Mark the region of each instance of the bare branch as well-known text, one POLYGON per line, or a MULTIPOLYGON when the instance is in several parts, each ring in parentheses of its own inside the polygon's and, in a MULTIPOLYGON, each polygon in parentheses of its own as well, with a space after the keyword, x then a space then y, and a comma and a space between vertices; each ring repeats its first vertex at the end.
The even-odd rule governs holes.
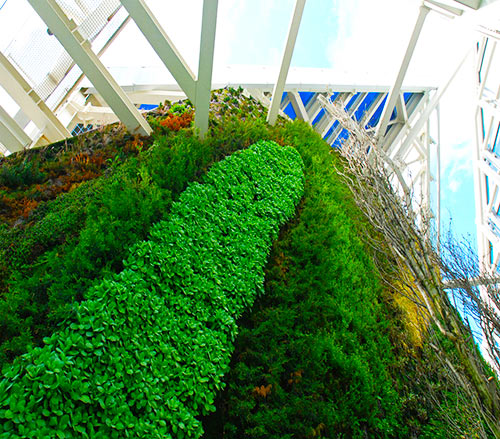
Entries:
POLYGON ((470 325, 466 327, 451 302, 447 286, 453 285, 452 298, 483 328, 484 336, 490 352, 492 366, 500 372, 500 316, 500 290, 497 276, 480 272, 474 262, 478 259, 471 251, 471 246, 463 246, 450 239, 441 244, 444 251, 439 256, 431 242, 431 214, 427 205, 416 197, 411 188, 405 181, 397 165, 379 148, 370 134, 361 127, 339 106, 329 106, 329 111, 350 134, 339 152, 345 160, 345 167, 337 170, 344 178, 353 194, 356 203, 382 238, 367 233, 369 243, 381 257, 376 266, 383 267, 390 259, 393 265, 398 267, 397 273, 381 270, 386 282, 396 290, 399 283, 405 286, 404 296, 425 309, 425 313, 444 336, 453 343, 459 356, 461 364, 460 370, 452 364, 448 358, 443 358, 443 364, 454 378, 456 385, 464 389, 473 401, 482 418, 489 426, 496 436, 500 438, 500 397, 498 385, 490 378, 491 374, 484 368, 477 350, 473 344, 470 325))

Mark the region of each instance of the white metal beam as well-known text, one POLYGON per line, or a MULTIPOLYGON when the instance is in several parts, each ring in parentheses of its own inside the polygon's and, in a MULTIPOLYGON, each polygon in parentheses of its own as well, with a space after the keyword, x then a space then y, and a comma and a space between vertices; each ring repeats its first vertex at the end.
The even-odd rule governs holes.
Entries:
POLYGON ((218 0, 204 0, 203 7, 203 15, 201 35, 198 74, 198 78, 196 82, 195 107, 195 125, 199 130, 201 136, 204 136, 208 129, 208 125, 211 85, 212 80, 213 62, 216 28, 218 0))
POLYGON ((22 109, 24 113, 28 116, 43 133, 49 142, 54 142, 71 136, 70 132, 65 127, 32 88, 11 62, 0 51, 0 82, 3 87, 22 109))
POLYGON ((399 97, 396 101, 397 121, 401 123, 406 124, 408 121, 408 116, 406 108, 406 106, 403 93, 399 93, 399 97))
POLYGON ((55 0, 27 0, 46 24, 51 31, 97 89, 122 122, 131 133, 137 132, 142 135, 148 135, 153 131, 142 115, 132 103, 93 51, 89 42, 83 38, 77 30, 75 22, 67 17, 55 0))
MULTIPOLYGON (((114 28, 115 29, 111 36, 107 40, 102 47, 98 50, 97 54, 99 58, 101 57, 124 29, 131 20, 130 16, 125 12, 124 16, 120 21, 116 18, 122 16, 117 14, 111 20, 117 20, 117 23, 114 28)), ((67 101, 69 97, 73 94, 80 84, 85 77, 83 73, 78 76, 78 77, 74 83, 62 96, 57 104, 54 109, 55 112, 59 110, 67 101)), ((79 68, 74 66, 73 65, 72 69, 79 68)), ((71 76, 71 71, 67 74, 71 76)))
POLYGON ((147 6, 144 0, 121 0, 121 2, 155 51, 190 100, 194 103, 196 90, 195 80, 195 76, 170 39, 154 15, 147 6))
POLYGON ((302 100, 298 92, 296 91, 292 91, 294 92, 287 92, 295 112, 298 118, 307 122, 310 122, 309 117, 306 110, 302 100))
POLYGON ((274 125, 277 117, 286 80, 288 73, 299 28, 305 3, 306 0, 296 0, 294 12, 291 20, 286 43, 279 73, 276 83, 273 90, 270 111, 269 109, 267 120, 269 124, 274 125))
POLYGON ((463 8, 458 8, 439 2, 435 0, 424 0, 423 4, 433 10, 448 18, 454 18, 463 14, 463 8))
POLYGON ((470 54, 472 50, 468 50, 466 54, 462 59, 452 74, 449 78, 437 91, 425 109, 417 122, 415 123, 403 142, 399 150, 406 151, 413 141, 418 135, 421 132, 424 125, 438 104, 441 98, 446 91, 453 80, 463 65, 470 54))
POLYGON ((306 110, 308 114, 311 125, 321 111, 323 109, 321 105, 319 100, 319 96, 323 96, 323 94, 319 93, 317 93, 308 103, 306 107, 306 110))
POLYGON ((9 152, 14 152, 19 151, 29 146, 32 140, 7 112, 0 105, 0 141, 9 152))
POLYGON ((481 1, 482 0, 454 0, 458 3, 460 3, 469 7, 476 10, 479 9, 481 1))
POLYGON ((397 100, 400 93, 402 84, 410 63, 415 48, 427 15, 430 9, 427 6, 421 5, 418 17, 413 31, 404 57, 395 81, 391 89, 382 114, 376 130, 376 137, 377 141, 381 140, 384 135, 397 100))
MULTIPOLYGON (((411 128, 416 122, 429 103, 429 95, 424 95, 414 107, 410 117, 408 119, 408 124, 401 126, 400 130, 394 134, 390 133, 384 140, 383 147, 387 154, 392 158, 398 157, 399 158, 405 157, 411 149, 411 147, 415 142, 404 142, 411 130, 411 128)), ((416 140, 421 133, 420 130, 412 139, 416 140)))

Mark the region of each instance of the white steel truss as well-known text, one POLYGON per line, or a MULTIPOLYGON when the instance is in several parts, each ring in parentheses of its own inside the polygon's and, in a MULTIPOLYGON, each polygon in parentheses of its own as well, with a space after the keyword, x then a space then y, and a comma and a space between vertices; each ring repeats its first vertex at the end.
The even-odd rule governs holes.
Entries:
POLYGON ((296 40, 298 33, 303 12, 305 4, 305 0, 296 0, 294 11, 291 20, 288 33, 278 77, 275 84, 272 95, 273 96, 267 117, 267 121, 273 126, 276 121, 279 108, 291 61, 296 40))
POLYGON ((28 0, 32 6, 76 63, 99 90, 101 94, 115 113, 130 131, 143 135, 151 134, 151 128, 141 114, 130 101, 118 84, 104 66, 97 55, 92 50, 90 42, 82 36, 73 20, 68 18, 62 7, 54 0, 28 0))
POLYGON ((476 44, 476 65, 477 105, 475 115, 476 134, 475 157, 476 161, 475 174, 476 216, 478 251, 480 258, 480 263, 491 272, 498 271, 500 259, 500 196, 499 192, 500 184, 500 141, 499 137, 500 125, 500 82, 498 64, 499 58, 496 54, 497 48, 497 40, 490 35, 483 34, 476 44))
POLYGON ((21 150, 26 147, 31 143, 31 139, 23 130, 13 118, 0 106, 0 137, 5 144, 8 144, 11 148, 12 151, 17 151, 21 150))

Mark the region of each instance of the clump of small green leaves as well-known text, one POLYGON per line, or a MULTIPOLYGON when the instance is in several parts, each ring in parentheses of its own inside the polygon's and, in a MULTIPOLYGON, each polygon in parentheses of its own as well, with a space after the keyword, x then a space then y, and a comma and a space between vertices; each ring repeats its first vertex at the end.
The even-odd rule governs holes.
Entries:
POLYGON ((28 352, 7 369, 0 385, 0 438, 33 437, 82 437, 86 438, 157 437, 198 437, 202 434, 201 423, 194 417, 214 410, 215 393, 223 387, 222 378, 227 369, 237 329, 235 322, 263 289, 264 267, 272 241, 277 236, 279 226, 292 216, 303 191, 304 181, 301 156, 291 147, 281 147, 271 142, 260 142, 244 151, 236 153, 213 166, 201 184, 191 184, 173 206, 169 219, 155 224, 150 238, 134 246, 122 272, 97 284, 89 291, 87 300, 76 306, 76 321, 45 340, 45 346, 28 352))

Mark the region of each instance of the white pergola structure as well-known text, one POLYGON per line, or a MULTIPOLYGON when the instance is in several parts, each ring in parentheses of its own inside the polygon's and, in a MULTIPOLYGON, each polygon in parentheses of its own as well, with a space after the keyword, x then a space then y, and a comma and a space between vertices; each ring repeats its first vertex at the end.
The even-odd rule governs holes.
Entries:
MULTIPOLYGON (((438 88, 402 86, 425 21, 430 12, 454 18, 473 13, 493 0, 423 0, 404 57, 392 83, 385 85, 344 84, 324 75, 321 80, 308 80, 308 69, 289 71, 294 47, 306 1, 298 0, 289 8, 290 23, 278 75, 268 74, 259 80, 231 78, 227 80, 212 80, 214 47, 217 18, 218 0, 203 0, 203 6, 198 73, 192 72, 145 0, 21 0, 28 2, 45 23, 46 28, 22 44, 14 41, 0 57, 0 85, 19 105, 19 111, 13 115, 0 106, 0 142, 8 152, 67 138, 76 125, 101 125, 120 120, 131 132, 146 135, 152 131, 139 109, 142 104, 155 105, 167 99, 176 100, 188 97, 196 108, 195 123, 202 136, 207 131, 210 90, 227 85, 243 88, 269 108, 268 121, 273 124, 278 113, 307 121, 331 146, 340 146, 347 134, 332 115, 331 105, 340 106, 362 126, 373 133, 378 147, 395 163, 424 204, 430 207, 432 181, 437 183, 435 209, 439 223, 439 102, 454 74, 438 88), (133 20, 175 80, 173 84, 156 83, 142 84, 115 79, 115 75, 102 64, 99 57, 119 35, 124 26, 133 20), (431 159, 436 161, 435 176, 431 172, 431 159)), ((494 253, 491 264, 498 264, 500 246, 495 242, 497 220, 491 212, 498 206, 498 188, 490 185, 497 180, 494 151, 487 149, 489 132, 477 133, 483 148, 478 154, 478 212, 483 199, 487 199, 488 212, 481 210, 481 232, 490 238, 480 245, 481 254, 494 253)), ((487 111, 496 116, 496 102, 489 96, 479 98, 481 118, 487 111)), ((497 38, 496 30, 489 30, 488 40, 497 38)), ((480 77, 481 94, 489 91, 480 77)), ((481 62, 481 73, 486 69, 481 62)))

